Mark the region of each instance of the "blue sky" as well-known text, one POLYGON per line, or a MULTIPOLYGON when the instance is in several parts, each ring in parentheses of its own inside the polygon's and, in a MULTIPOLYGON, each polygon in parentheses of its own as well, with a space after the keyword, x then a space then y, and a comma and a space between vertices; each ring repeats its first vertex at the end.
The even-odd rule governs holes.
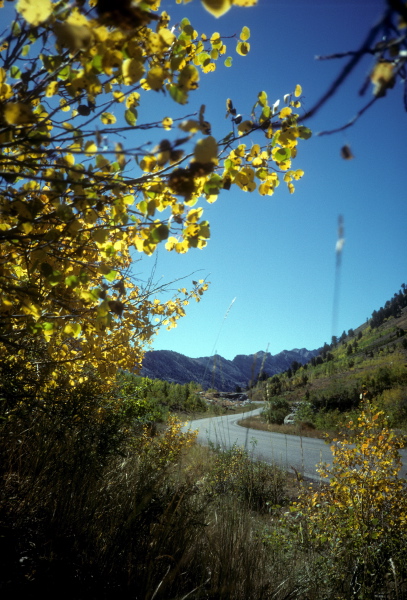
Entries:
MULTIPOLYGON (((233 186, 230 191, 224 191, 213 205, 205 204, 205 215, 211 224, 211 239, 205 250, 191 250, 187 255, 177 255, 160 248, 156 256, 143 258, 134 264, 134 275, 147 281, 156 261, 155 282, 164 283, 183 277, 187 278, 173 287, 186 287, 192 279, 207 278, 211 285, 199 304, 191 303, 176 329, 169 331, 162 329, 154 341, 153 348, 173 350, 192 357, 207 356, 217 353, 231 360, 236 354, 251 354, 261 350, 275 354, 285 349, 300 348, 316 349, 344 331, 359 326, 407 281, 406 246, 407 216, 406 196, 407 116, 403 107, 401 86, 397 85, 352 127, 339 134, 312 138, 301 143, 293 167, 306 171, 303 179, 296 184, 296 192, 291 196, 282 183, 272 198, 246 193, 233 186), (335 250, 338 215, 343 215, 346 242, 343 250, 336 318, 333 314, 335 279, 335 250), (351 146, 355 159, 348 161, 341 159, 340 150, 345 143, 351 146)), ((216 19, 206 12, 198 0, 179 6, 172 0, 162 0, 162 9, 167 10, 174 26, 185 16, 199 32, 210 35, 217 30, 224 36, 238 35, 245 24, 251 29, 251 52, 244 59, 235 53, 236 40, 229 39, 227 55, 233 56, 233 67, 228 69, 219 62, 216 72, 201 76, 199 89, 190 95, 190 104, 181 107, 160 92, 144 92, 139 110, 138 124, 194 113, 204 104, 213 135, 219 139, 230 131, 230 121, 225 120, 225 101, 230 97, 238 111, 248 117, 260 91, 266 91, 271 103, 301 84, 304 96, 303 106, 306 111, 327 89, 343 65, 343 60, 316 61, 315 56, 357 49, 368 31, 384 10, 384 0, 259 0, 258 6, 249 9, 233 8, 222 18, 216 19)), ((367 56, 331 101, 305 124, 315 133, 343 125, 371 98, 371 86, 362 100, 357 93, 375 61, 367 56)), ((149 141, 150 134, 138 130, 125 142, 129 148, 149 141)), ((171 140, 180 136, 175 130, 165 135, 171 140)), ((9 14, 12 5, 6 3, 5 11, 9 14)))
MULTIPOLYGON (((314 138, 300 145, 295 167, 306 171, 292 196, 280 185, 273 197, 264 198, 233 188, 221 195, 216 203, 204 208, 211 225, 212 238, 207 247, 179 257, 159 249, 156 276, 165 281, 197 271, 194 277, 207 277, 211 284, 201 303, 188 306, 187 315, 174 330, 160 332, 153 344, 153 349, 169 349, 194 357, 211 355, 215 352, 231 360, 236 354, 249 354, 266 349, 273 354, 296 347, 317 348, 337 334, 361 324, 406 282, 406 249, 407 214, 405 186, 407 139, 405 134, 407 117, 403 107, 401 86, 397 86, 371 108, 354 126, 339 134, 314 138), (346 242, 343 250, 336 317, 333 313, 335 278, 335 250, 338 215, 343 215, 346 242), (349 161, 341 159, 340 147, 350 144, 355 158, 349 161)), ((197 1, 175 9, 170 1, 162 3, 175 22, 186 15, 195 28, 208 34, 218 31, 227 36, 239 33, 244 24, 251 29, 251 53, 243 59, 234 53, 234 41, 230 41, 234 64, 230 70, 219 66, 216 72, 202 77, 199 90, 190 99, 191 112, 206 104, 206 115, 216 135, 231 128, 224 118, 226 97, 232 99, 239 112, 249 115, 259 91, 266 90, 271 101, 293 90, 298 82, 303 88, 305 109, 310 108, 327 88, 343 65, 343 61, 316 61, 314 56, 357 49, 368 31, 385 9, 382 1, 279 1, 259 0, 258 6, 250 9, 232 8, 222 19, 213 19, 197 1)), ((307 125, 315 132, 342 126, 371 98, 370 86, 364 98, 358 98, 358 91, 373 64, 373 57, 366 57, 336 95, 307 125)), ((157 106, 163 113, 174 114, 172 102, 160 96, 157 106)), ((148 270, 153 258, 138 264, 148 270)))

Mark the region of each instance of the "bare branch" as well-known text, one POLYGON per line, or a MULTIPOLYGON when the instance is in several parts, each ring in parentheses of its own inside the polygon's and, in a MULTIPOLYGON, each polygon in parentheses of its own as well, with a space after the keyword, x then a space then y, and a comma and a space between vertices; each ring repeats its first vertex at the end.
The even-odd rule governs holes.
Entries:
POLYGON ((336 92, 354 69, 370 47, 382 27, 388 20, 392 12, 392 8, 388 8, 376 24, 370 30, 360 48, 351 58, 344 67, 338 76, 331 85, 327 91, 316 103, 312 108, 301 117, 301 122, 314 116, 336 92))

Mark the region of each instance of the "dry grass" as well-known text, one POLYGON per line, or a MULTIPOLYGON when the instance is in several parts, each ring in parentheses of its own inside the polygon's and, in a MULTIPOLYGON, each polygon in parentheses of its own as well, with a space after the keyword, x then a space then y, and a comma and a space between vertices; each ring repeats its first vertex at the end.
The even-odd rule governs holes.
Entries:
POLYGON ((304 423, 296 425, 285 425, 269 424, 263 421, 260 415, 249 417, 239 422, 241 426, 258 430, 284 434, 289 435, 296 435, 304 437, 310 437, 322 439, 326 439, 327 433, 313 428, 310 424, 304 423))

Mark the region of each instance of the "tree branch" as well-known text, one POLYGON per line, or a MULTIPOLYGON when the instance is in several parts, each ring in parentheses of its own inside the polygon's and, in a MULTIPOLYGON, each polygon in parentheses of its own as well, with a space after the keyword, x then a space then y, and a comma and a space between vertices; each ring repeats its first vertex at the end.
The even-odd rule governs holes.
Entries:
POLYGON ((338 76, 331 85, 327 91, 316 103, 313 107, 300 118, 301 122, 314 116, 328 100, 332 97, 354 69, 371 45, 385 22, 389 19, 392 9, 388 8, 379 20, 378 23, 371 28, 360 48, 351 58, 344 67, 338 76))

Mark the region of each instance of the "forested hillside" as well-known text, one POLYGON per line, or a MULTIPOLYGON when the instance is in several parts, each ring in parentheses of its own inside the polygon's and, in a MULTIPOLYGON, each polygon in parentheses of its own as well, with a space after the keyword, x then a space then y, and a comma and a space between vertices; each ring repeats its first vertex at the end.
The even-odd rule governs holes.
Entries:
POLYGON ((342 419, 343 413, 355 410, 360 404, 361 395, 376 399, 385 410, 392 426, 407 429, 407 294, 404 285, 401 290, 379 310, 373 312, 372 317, 367 323, 343 333, 340 337, 333 337, 330 344, 326 343, 317 356, 313 357, 309 363, 302 366, 294 362, 289 369, 280 375, 275 375, 264 382, 259 383, 253 393, 253 398, 268 400, 275 406, 279 406, 277 413, 271 413, 270 419, 280 421, 283 415, 294 410, 298 421, 305 421, 321 429, 333 427, 342 419))

